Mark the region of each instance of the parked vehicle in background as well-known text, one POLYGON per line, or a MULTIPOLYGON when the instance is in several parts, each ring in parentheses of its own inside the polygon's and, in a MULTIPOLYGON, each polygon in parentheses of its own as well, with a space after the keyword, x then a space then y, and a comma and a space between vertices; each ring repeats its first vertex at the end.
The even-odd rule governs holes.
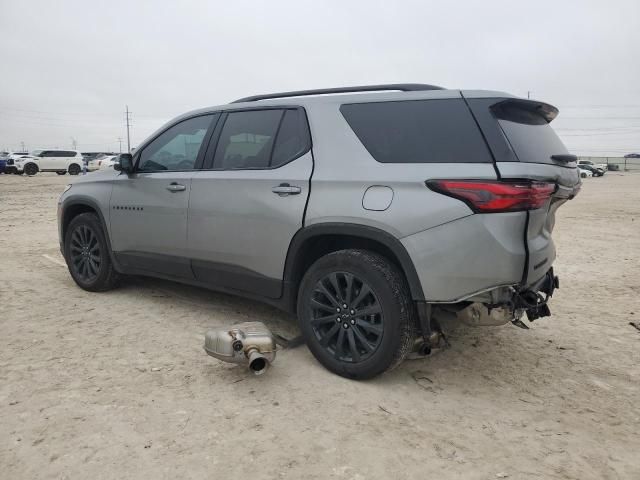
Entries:
POLYGON ((592 171, 586 168, 582 168, 585 166, 581 165, 579 165, 577 166, 581 178, 585 178, 592 177, 593 175, 592 171))
POLYGON ((14 153, 10 154, 6 161, 5 172, 7 174, 11 173, 15 174, 19 173, 23 173, 23 165, 24 159, 33 158, 28 154, 14 153))
POLYGON ((606 171, 605 169, 602 169, 592 164, 579 163, 578 166, 581 169, 590 171, 594 177, 600 177, 604 175, 606 171))
POLYGON ((7 163, 7 162, 10 152, 4 151, 0 151, 0 173, 6 173, 5 171, 7 163))
POLYGON ((98 170, 100 165, 100 160, 105 157, 105 154, 101 153, 89 160, 85 156, 84 158, 86 162, 87 166, 87 171, 91 172, 94 171, 98 170))
POLYGON ((583 165, 587 165, 591 166, 600 170, 604 173, 608 170, 608 164, 604 163, 597 164, 591 161, 587 160, 578 160, 578 164, 579 166, 583 165))
POLYGON ((577 194, 581 185, 576 161, 549 125, 559 112, 551 105, 498 92, 447 90, 423 84, 365 86, 264 95, 187 113, 165 124, 132 154, 122 154, 116 168, 120 175, 86 175, 68 186, 58 202, 59 244, 73 279, 83 290, 104 291, 115 287, 121 274, 156 276, 259 299, 297 315, 304 338, 313 355, 329 370, 348 378, 371 378, 397 365, 414 349, 425 354, 444 343, 439 320, 449 319, 476 325, 514 324, 524 329, 523 314, 531 321, 551 314, 547 302, 559 283, 552 266, 556 253, 552 235, 557 209, 577 194))
POLYGON ((118 163, 119 155, 114 155, 110 156, 107 156, 100 160, 99 168, 100 170, 104 170, 113 169, 114 165, 118 163))
POLYGON ((88 153, 82 153, 83 157, 87 165, 87 171, 91 172, 100 169, 100 161, 107 157, 110 157, 116 154, 115 153, 107 152, 90 152, 88 153))
POLYGON ((103 163, 116 156, 115 154, 110 154, 100 153, 92 160, 88 164, 88 171, 92 172, 101 169, 103 163))
POLYGON ((624 158, 640 158, 640 153, 632 153, 624 155, 624 158))
POLYGON ((24 156, 15 160, 15 167, 16 173, 21 174, 34 175, 40 172, 55 172, 61 175, 68 173, 72 175, 78 175, 82 170, 83 158, 80 152, 71 150, 36 150, 30 155, 24 156))

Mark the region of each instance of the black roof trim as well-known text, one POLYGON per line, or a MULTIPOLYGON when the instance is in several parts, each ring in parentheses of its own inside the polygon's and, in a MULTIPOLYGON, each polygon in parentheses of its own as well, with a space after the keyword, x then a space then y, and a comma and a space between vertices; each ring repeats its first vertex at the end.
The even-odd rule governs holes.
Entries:
POLYGON ((294 91, 268 94, 258 95, 246 97, 236 100, 230 103, 238 103, 280 98, 332 94, 383 91, 417 91, 442 90, 443 87, 425 84, 382 84, 380 85, 371 85, 347 87, 341 87, 322 89, 294 91))

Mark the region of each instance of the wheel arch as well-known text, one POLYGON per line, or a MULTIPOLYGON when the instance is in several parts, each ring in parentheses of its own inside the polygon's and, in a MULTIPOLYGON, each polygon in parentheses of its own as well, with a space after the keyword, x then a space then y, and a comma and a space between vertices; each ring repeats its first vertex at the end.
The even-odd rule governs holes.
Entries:
POLYGON ((73 161, 67 165, 66 172, 70 174, 71 174, 70 170, 72 166, 77 166, 79 170, 79 172, 82 172, 82 165, 78 164, 80 163, 73 161))
POLYGON ((284 273, 286 308, 291 311, 295 311, 299 284, 307 269, 319 258, 331 252, 349 248, 359 248, 373 251, 386 257, 398 267, 403 274, 409 287, 412 299, 416 301, 424 301, 424 293, 414 264, 405 248, 399 240, 389 233, 377 228, 363 225, 344 223, 323 223, 305 227, 298 231, 291 241, 287 254, 284 273))
MULTIPOLYGON (((112 250, 109 232, 106 221, 99 206, 93 199, 83 197, 81 198, 76 198, 65 201, 62 206, 62 210, 60 220, 61 241, 64 243, 68 227, 72 220, 79 215, 85 213, 92 213, 96 214, 103 227, 105 238, 107 242, 110 257, 117 270, 121 271, 112 250)), ((64 248, 63 253, 64 256, 64 248)))

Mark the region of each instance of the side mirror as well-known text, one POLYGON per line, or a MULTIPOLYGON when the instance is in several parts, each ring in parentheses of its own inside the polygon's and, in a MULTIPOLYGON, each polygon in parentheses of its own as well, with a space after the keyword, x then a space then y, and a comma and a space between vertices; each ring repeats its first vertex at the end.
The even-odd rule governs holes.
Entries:
POLYGON ((114 170, 123 172, 127 174, 133 173, 134 169, 133 160, 133 156, 128 153, 124 153, 119 156, 118 162, 114 163, 114 170))

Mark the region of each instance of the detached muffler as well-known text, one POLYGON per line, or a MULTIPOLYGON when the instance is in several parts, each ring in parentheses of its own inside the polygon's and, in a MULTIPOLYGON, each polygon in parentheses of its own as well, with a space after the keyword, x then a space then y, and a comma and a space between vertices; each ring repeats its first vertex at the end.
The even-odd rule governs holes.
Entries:
POLYGON ((276 345, 274 337, 266 326, 259 322, 245 322, 226 328, 213 329, 206 333, 204 348, 207 354, 223 361, 234 363, 246 363, 251 371, 257 375, 263 374, 275 359, 276 353, 276 345))

